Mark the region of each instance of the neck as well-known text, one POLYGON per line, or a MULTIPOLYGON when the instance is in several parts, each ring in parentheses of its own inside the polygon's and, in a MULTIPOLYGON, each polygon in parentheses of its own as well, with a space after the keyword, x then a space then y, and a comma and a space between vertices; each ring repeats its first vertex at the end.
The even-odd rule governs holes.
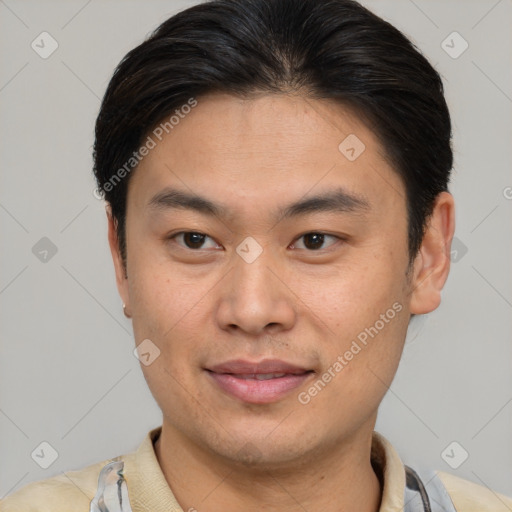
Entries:
POLYGON ((185 511, 234 512, 245 511, 288 512, 300 510, 331 512, 343 510, 356 510, 360 512, 379 512, 382 491, 380 482, 372 467, 370 458, 373 427, 355 435, 322 453, 318 453, 306 462, 300 461, 279 467, 244 467, 207 453, 175 429, 164 422, 161 434, 155 445, 155 452, 163 473, 178 502, 185 511))

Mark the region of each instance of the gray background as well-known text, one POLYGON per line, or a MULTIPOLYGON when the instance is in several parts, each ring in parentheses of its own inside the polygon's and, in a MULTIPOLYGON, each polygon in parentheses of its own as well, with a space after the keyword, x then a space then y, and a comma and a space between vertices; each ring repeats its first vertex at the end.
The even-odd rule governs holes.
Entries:
MULTIPOLYGON (((129 321, 123 317, 107 243, 104 205, 93 196, 92 159, 93 128, 102 95, 117 62, 165 18, 196 2, 174 1, 30 1, 0 0, 1 75, 0 80, 0 131, 1 157, 0 220, 2 235, 0 289, 1 323, 0 375, 0 497, 27 483, 134 450, 150 428, 160 425, 161 414, 149 392, 133 352, 134 344, 129 321), (30 46, 42 31, 48 31, 60 46, 48 59, 42 59, 30 46), (40 468, 30 455, 45 440, 58 452, 58 457, 48 469, 40 468), (31 250, 45 236, 58 248, 44 263, 31 250)), ((512 140, 512 70, 511 1, 482 0, 474 1, 387 0, 363 2, 407 33, 443 75, 454 124, 455 169, 451 189, 457 201, 456 255, 440 309, 412 324, 398 373, 380 409, 377 429, 394 444, 405 463, 442 469, 512 496, 512 349, 511 338, 512 278, 512 185, 510 144, 512 140), (455 30, 470 44, 467 50, 455 60, 440 45, 455 30), (453 440, 458 443, 450 453, 452 463, 462 460, 463 448, 470 457, 455 470, 440 455, 453 440)), ((460 38, 447 40, 452 52, 462 49, 460 38)))

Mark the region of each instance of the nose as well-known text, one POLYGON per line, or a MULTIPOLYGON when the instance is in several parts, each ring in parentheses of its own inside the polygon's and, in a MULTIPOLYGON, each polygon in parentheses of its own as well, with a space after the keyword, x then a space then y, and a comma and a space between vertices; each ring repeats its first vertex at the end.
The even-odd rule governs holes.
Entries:
POLYGON ((270 256, 270 250, 265 249, 255 261, 249 263, 237 255, 234 255, 234 268, 230 273, 222 291, 221 297, 217 310, 217 320, 221 328, 225 330, 239 330, 251 335, 272 334, 291 329, 295 323, 297 314, 296 301, 293 293, 288 286, 282 272, 282 267, 280 272, 276 260, 270 256))

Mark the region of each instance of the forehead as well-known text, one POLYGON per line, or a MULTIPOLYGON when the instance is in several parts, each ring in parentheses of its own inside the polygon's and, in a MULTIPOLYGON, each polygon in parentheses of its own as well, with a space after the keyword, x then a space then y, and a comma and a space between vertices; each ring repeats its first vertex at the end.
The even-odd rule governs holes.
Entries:
POLYGON ((197 105, 180 116, 179 121, 161 135, 159 140, 150 132, 156 143, 154 148, 143 158, 131 179, 129 196, 143 208, 143 203, 165 186, 174 185, 208 195, 222 196, 229 200, 258 201, 266 202, 289 196, 301 197, 320 188, 325 189, 342 186, 348 191, 363 197, 373 197, 371 201, 381 208, 401 200, 405 208, 403 185, 400 178, 387 161, 384 149, 377 138, 353 110, 330 100, 319 100, 297 95, 275 94, 262 94, 244 98, 223 94, 212 94, 197 98, 197 105))
POLYGON ((175 149, 177 155, 187 151, 192 146, 201 153, 220 154, 227 158, 251 156, 259 161, 279 157, 277 162, 294 159, 302 161, 309 154, 317 159, 321 151, 336 158, 344 154, 339 151, 339 144, 349 136, 357 144, 359 152, 365 145, 373 152, 377 151, 385 155, 375 136, 352 109, 329 100, 314 99, 299 95, 275 94, 254 94, 247 98, 241 98, 230 95, 217 93, 198 98, 198 106, 181 119, 178 126, 172 129, 175 149))

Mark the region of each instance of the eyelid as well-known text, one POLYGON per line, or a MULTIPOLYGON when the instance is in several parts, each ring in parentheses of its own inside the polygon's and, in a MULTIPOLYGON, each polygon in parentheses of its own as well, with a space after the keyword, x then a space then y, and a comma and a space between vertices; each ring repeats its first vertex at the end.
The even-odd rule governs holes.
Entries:
POLYGON ((215 246, 221 246, 213 238, 205 233, 199 231, 191 230, 183 230, 185 231, 180 231, 170 235, 165 238, 170 241, 175 241, 180 248, 193 252, 200 252, 200 251, 212 249, 213 248, 206 248, 202 247, 197 249, 193 249, 176 241, 176 238, 181 235, 188 234, 192 234, 190 233, 202 235, 211 240, 217 245, 215 246))
POLYGON ((290 245, 294 246, 298 239, 299 240, 305 236, 311 234, 315 234, 322 235, 325 237, 329 237, 335 239, 335 242, 331 244, 326 248, 321 248, 316 250, 304 248, 298 250, 303 250, 312 253, 319 253, 324 252, 328 250, 332 247, 336 245, 337 242, 346 242, 347 239, 339 235, 335 235, 327 233, 320 231, 308 231, 295 238, 295 240, 290 245))

